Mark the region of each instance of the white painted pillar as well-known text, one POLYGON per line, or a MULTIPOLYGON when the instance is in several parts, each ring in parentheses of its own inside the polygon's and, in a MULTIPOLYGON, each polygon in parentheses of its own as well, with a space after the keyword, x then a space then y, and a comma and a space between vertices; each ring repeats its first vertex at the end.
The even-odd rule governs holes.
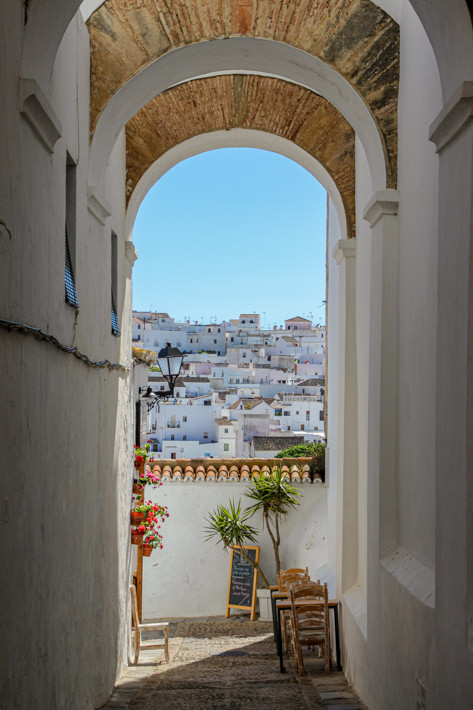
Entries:
POLYGON ((435 596, 436 612, 436 648, 441 649, 448 647, 451 651, 442 658, 443 676, 447 678, 469 678, 469 684, 454 683, 442 684, 436 675, 431 678, 431 692, 438 697, 438 706, 464 707, 472 705, 466 699, 467 691, 473 697, 473 373, 473 215, 472 205, 473 185, 473 82, 469 81, 462 84, 445 106, 431 128, 430 138, 435 144, 439 159, 440 178, 439 184, 438 284, 437 307, 437 396, 435 458, 436 514, 435 596))
POLYGON ((339 268, 339 293, 338 342, 339 350, 337 379, 339 400, 338 405, 337 438, 338 460, 337 483, 337 593, 339 597, 357 582, 358 570, 358 443, 357 420, 357 358, 356 335, 356 242, 353 238, 338 241, 333 251, 333 255, 339 268))
MULTIPOLYGON (((397 436, 397 372, 398 350, 398 193, 394 190, 384 190, 375 193, 365 209, 363 217, 369 222, 372 232, 370 318, 368 425, 368 551, 373 563, 383 557, 397 545, 397 495, 396 472, 397 436)), ((370 565, 373 572, 376 565, 370 565)))

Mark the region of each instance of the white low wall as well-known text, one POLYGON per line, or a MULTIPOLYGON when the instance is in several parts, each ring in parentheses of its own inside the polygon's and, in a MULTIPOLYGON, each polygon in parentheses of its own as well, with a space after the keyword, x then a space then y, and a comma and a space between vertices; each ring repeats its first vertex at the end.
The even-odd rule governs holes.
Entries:
MULTIPOLYGON (((244 496, 249 484, 235 483, 173 483, 169 482, 153 491, 146 490, 144 496, 169 507, 170 516, 161 528, 164 538, 164 549, 155 551, 143 562, 143 615, 144 619, 218 615, 225 614, 230 555, 212 540, 205 542, 205 517, 220 503, 227 506, 229 499, 238 500, 241 496, 243 507, 251 502, 244 496)), ((279 547, 282 567, 308 567, 312 577, 316 578, 318 570, 327 564, 327 529, 326 490, 323 484, 305 484, 297 487, 301 494, 300 505, 290 512, 282 527, 283 541, 279 547)), ((273 548, 268 534, 265 530, 260 533, 258 543, 261 547, 261 566, 270 583, 274 583, 276 574, 273 548)), ((261 530, 261 515, 255 515, 250 523, 261 530)))

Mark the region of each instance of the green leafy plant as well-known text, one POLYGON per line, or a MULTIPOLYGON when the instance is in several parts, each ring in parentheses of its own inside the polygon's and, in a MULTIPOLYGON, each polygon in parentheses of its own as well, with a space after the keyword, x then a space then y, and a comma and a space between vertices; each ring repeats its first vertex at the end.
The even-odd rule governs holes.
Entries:
POLYGON ((263 527, 266 527, 272 543, 275 557, 276 569, 276 576, 281 568, 279 549, 281 540, 280 531, 280 525, 282 520, 299 502, 300 493, 295 489, 284 475, 279 467, 274 467, 271 476, 260 474, 253 479, 250 487, 246 494, 254 503, 246 511, 250 516, 261 510, 263 517, 263 527))
POLYGON ((134 448, 135 464, 137 467, 145 463, 148 458, 151 444, 150 439, 144 447, 140 447, 136 444, 134 448))
POLYGON ((276 458, 289 458, 310 457, 314 459, 313 466, 313 472, 321 475, 324 480, 325 476, 325 466, 326 446, 326 442, 313 442, 315 443, 310 443, 293 446, 279 452, 276 456, 276 458))
POLYGON ((220 541, 226 549, 230 547, 236 548, 240 554, 244 557, 259 574, 264 587, 268 588, 269 584, 259 565, 247 555, 243 546, 257 542, 258 530, 247 523, 248 519, 254 514, 249 510, 242 510, 240 500, 237 505, 233 500, 229 500, 228 508, 221 504, 212 512, 206 518, 207 526, 205 529, 207 533, 206 541, 217 537, 217 545, 220 541))

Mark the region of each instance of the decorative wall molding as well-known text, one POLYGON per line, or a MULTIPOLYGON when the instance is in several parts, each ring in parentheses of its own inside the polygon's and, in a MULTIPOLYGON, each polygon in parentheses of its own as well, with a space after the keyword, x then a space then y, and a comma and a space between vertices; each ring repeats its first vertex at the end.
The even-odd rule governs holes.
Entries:
POLYGON ((423 564, 404 548, 398 547, 392 553, 381 560, 381 566, 388 572, 405 588, 424 605, 431 608, 435 607, 435 572, 423 564))
POLYGON ((332 254, 338 266, 344 258, 354 258, 356 255, 356 239, 342 239, 337 242, 333 250, 332 254))
POLYGON ((19 95, 20 113, 25 118, 32 128, 34 132, 50 153, 53 153, 55 144, 62 134, 61 124, 52 107, 35 80, 31 79, 20 78, 19 83, 19 95))
POLYGON ((473 81, 468 81, 462 83, 442 110, 430 127, 429 138, 436 146, 437 154, 466 127, 471 121, 473 117, 473 81))
POLYGON ((398 190, 389 189, 387 190, 377 191, 367 204, 363 213, 363 218, 368 221, 371 228, 373 228, 381 218, 386 215, 390 216, 394 216, 398 214, 399 204, 398 190))
POLYGON ((132 267, 138 257, 138 253, 132 241, 128 240, 125 243, 125 254, 126 258, 132 267))
POLYGON ((99 196, 94 186, 89 186, 87 190, 88 210, 102 225, 106 225, 107 218, 111 216, 111 208, 105 199, 101 196, 99 196))

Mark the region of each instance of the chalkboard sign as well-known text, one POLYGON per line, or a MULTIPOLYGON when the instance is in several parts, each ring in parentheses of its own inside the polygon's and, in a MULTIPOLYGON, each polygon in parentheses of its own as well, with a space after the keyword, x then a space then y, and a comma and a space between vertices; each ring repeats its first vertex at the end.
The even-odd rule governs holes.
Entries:
MULTIPOLYGON (((259 572, 239 553, 238 548, 232 548, 231 553, 230 567, 228 589, 228 596, 226 608, 226 617, 228 617, 230 612, 230 608, 243 609, 251 609, 250 619, 255 620, 257 577, 259 572)), ((260 546, 242 546, 245 553, 254 561, 259 564, 260 546)))

